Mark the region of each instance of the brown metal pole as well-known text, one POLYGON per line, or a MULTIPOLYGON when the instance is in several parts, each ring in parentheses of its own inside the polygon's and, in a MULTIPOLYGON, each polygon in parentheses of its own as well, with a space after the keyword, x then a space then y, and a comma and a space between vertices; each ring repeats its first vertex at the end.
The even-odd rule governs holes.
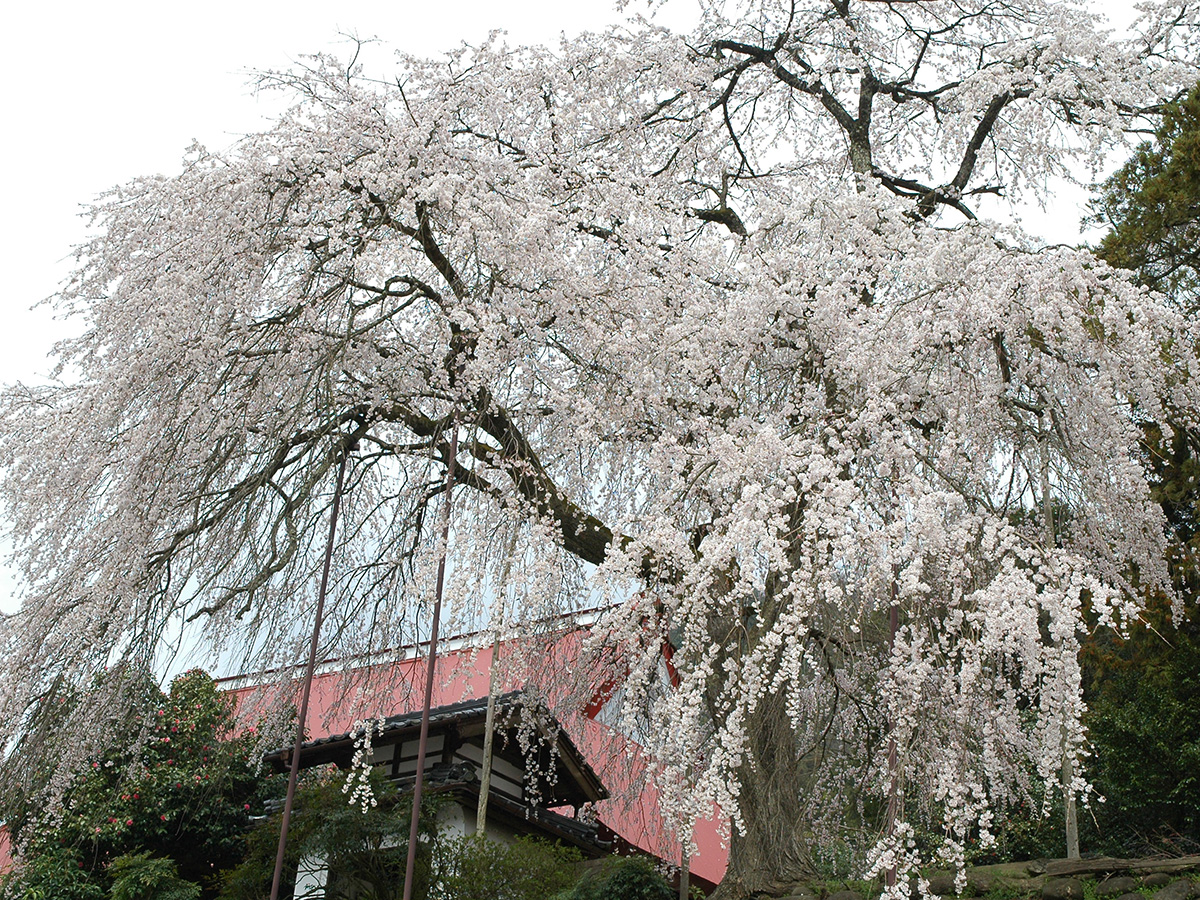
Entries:
POLYGON ((330 519, 329 533, 320 584, 314 624, 310 642, 309 655, 302 690, 295 742, 292 753, 289 776, 270 896, 271 900, 278 900, 286 843, 298 776, 299 765, 312 682, 314 673, 334 540, 342 493, 349 448, 343 443, 330 519))
POLYGON ((441 553, 437 569, 435 598, 424 701, 419 737, 416 777, 412 799, 412 809, 403 895, 403 900, 411 900, 414 874, 424 767, 426 753, 433 685, 434 681, 438 638, 451 515, 451 496, 458 441, 458 424, 456 416, 452 425, 451 439, 447 462, 441 553))

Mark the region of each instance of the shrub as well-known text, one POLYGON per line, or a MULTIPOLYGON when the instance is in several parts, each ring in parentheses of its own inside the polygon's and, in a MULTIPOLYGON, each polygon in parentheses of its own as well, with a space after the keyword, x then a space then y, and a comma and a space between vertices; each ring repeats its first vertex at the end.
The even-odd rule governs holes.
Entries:
POLYGON ((199 885, 179 877, 176 864, 168 859, 154 858, 148 852, 117 857, 109 866, 109 874, 112 879, 111 900, 198 900, 201 892, 199 885))
POLYGON ((511 844, 502 844, 478 834, 469 836, 439 838, 435 855, 437 868, 433 896, 439 900, 543 900, 572 887, 578 880, 581 855, 577 850, 531 838, 520 838, 511 844))
POLYGON ((614 857, 599 869, 584 876, 572 890, 560 896, 560 900, 674 900, 674 893, 666 880, 645 857, 614 857))
POLYGON ((64 847, 53 849, 27 860, 21 870, 3 879, 0 894, 6 900, 105 900, 107 894, 100 885, 91 880, 78 854, 64 847))

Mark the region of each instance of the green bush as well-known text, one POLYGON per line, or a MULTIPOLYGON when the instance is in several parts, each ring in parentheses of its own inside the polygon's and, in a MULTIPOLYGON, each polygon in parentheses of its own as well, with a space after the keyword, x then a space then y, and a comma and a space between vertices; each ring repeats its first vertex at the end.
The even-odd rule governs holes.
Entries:
POLYGON ((614 857, 598 870, 586 874, 572 890, 560 896, 560 900, 674 900, 675 893, 665 879, 645 857, 618 858, 614 857))
MULTIPOLYGON (((986 865, 1021 860, 1061 857, 1065 855, 1065 823, 1061 796, 1052 796, 1047 804, 1044 800, 1045 786, 1034 782, 1034 797, 1013 804, 999 811, 993 829, 995 844, 986 849, 980 847, 976 838, 968 839, 966 857, 967 865, 986 865)), ((1086 810, 1080 810, 1081 832, 1086 830, 1088 819, 1086 810)), ((1084 836, 1083 845, 1090 850, 1090 831, 1084 836)))
POLYGON ((1111 679, 1093 703, 1087 722, 1095 754, 1091 774, 1098 790, 1107 801, 1094 807, 1102 845, 1093 849, 1135 855, 1147 849, 1170 850, 1163 842, 1182 840, 1181 852, 1191 851, 1200 840, 1200 707, 1200 628, 1193 619, 1186 628, 1162 629, 1166 639, 1154 637, 1162 646, 1157 657, 1111 679))
POLYGON ((440 900, 544 900, 572 887, 578 879, 581 855, 577 850, 531 838, 520 838, 511 844, 503 844, 479 835, 439 838, 435 855, 437 861, 432 896, 440 900))
MULTIPOLYGON (((283 882, 283 895, 291 895, 300 858, 309 854, 327 859, 329 875, 324 895, 330 900, 396 900, 402 895, 411 811, 411 794, 398 794, 395 785, 373 770, 369 777, 376 805, 351 805, 344 790, 347 773, 311 772, 298 792, 289 835, 283 882)), ((436 824, 440 802, 436 795, 423 801, 413 896, 421 900, 542 900, 571 887, 576 882, 581 855, 575 850, 524 837, 506 845, 480 836, 450 836, 438 831, 436 824)), ((244 862, 226 876, 221 900, 262 900, 271 882, 279 832, 278 815, 248 836, 248 849, 244 862)))
POLYGON ((198 900, 201 893, 199 885, 179 877, 177 866, 172 860, 152 857, 148 852, 117 857, 109 866, 109 874, 112 879, 111 900, 198 900))
POLYGON ((90 878, 79 855, 68 847, 53 848, 28 860, 19 872, 5 877, 0 895, 7 900, 105 900, 106 896, 104 889, 90 878))
MULTIPOLYGON (((291 896, 300 859, 307 855, 319 855, 328 861, 330 875, 326 893, 328 899, 370 897, 376 900, 392 900, 402 895, 407 839, 410 825, 411 795, 398 795, 394 786, 377 771, 370 772, 369 781, 377 805, 351 805, 345 791, 348 772, 308 771, 298 789, 289 830, 280 896, 291 896)), ((282 815, 278 814, 247 834, 243 862, 225 874, 220 900, 259 900, 268 893, 273 874, 282 815)), ((422 803, 421 848, 431 848, 437 833, 432 824, 436 815, 436 800, 422 803)), ((421 849, 414 881, 414 897, 422 898, 428 895, 430 856, 428 849, 421 849)))
MULTIPOLYGON (((219 872, 238 863, 253 810, 278 789, 278 779, 263 778, 253 768, 258 756, 256 735, 240 730, 232 697, 219 691, 210 676, 198 669, 176 677, 165 694, 147 673, 128 675, 142 703, 130 713, 116 747, 89 758, 64 794, 57 818, 47 817, 47 786, 0 790, 0 819, 9 824, 23 861, 22 869, 7 881, 4 896, 35 900, 42 895, 69 900, 107 896, 113 880, 112 862, 131 853, 169 859, 186 881, 205 885, 209 897, 219 872)), ((20 747, 3 764, 10 768, 37 764, 20 747)), ((50 712, 60 716, 65 708, 89 702, 86 693, 69 697, 50 712)))

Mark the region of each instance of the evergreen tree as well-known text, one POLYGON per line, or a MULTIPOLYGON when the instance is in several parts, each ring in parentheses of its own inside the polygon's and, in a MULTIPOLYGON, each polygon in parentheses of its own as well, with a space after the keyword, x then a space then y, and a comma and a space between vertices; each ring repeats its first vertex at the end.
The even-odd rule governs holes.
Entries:
POLYGON ((1095 221, 1108 224, 1111 229, 1099 245, 1098 254, 1112 265, 1133 270, 1141 283, 1166 294, 1191 313, 1200 305, 1200 84, 1185 97, 1167 106, 1153 141, 1140 145, 1133 157, 1104 184, 1101 196, 1092 204, 1095 221))
MULTIPOLYGON (((1106 803, 1094 807, 1099 844, 1112 852, 1135 853, 1180 838, 1189 843, 1200 840, 1200 783, 1196 776, 1200 747, 1200 718, 1196 713, 1200 687, 1200 621, 1194 602, 1200 588, 1197 554, 1200 549, 1200 433, 1181 417, 1167 425, 1142 422, 1143 444, 1153 495, 1163 510, 1172 540, 1167 552, 1175 582, 1186 602, 1174 608, 1163 595, 1151 598, 1141 616, 1123 636, 1103 628, 1084 647, 1089 732, 1094 750, 1093 778, 1106 803)), ((1166 106, 1154 140, 1140 145, 1131 159, 1106 182, 1093 206, 1095 221, 1111 226, 1096 252, 1111 265, 1133 270, 1137 282, 1162 293, 1189 315, 1200 309, 1200 88, 1199 84, 1183 98, 1166 106)))

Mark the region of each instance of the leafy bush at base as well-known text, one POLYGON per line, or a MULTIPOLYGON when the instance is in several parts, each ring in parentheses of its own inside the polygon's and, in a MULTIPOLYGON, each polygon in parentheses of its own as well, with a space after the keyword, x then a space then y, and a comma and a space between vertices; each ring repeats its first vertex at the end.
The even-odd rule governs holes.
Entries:
POLYGON ((559 900, 674 900, 675 895, 667 881, 654 867, 648 859, 642 857, 614 858, 607 861, 600 869, 587 873, 572 890, 559 896, 559 900))
POLYGON ((176 864, 169 859, 153 858, 148 852, 117 857, 109 866, 109 874, 112 879, 111 900, 198 900, 201 894, 199 885, 180 878, 176 864))
POLYGON ((581 855, 577 850, 531 838, 518 838, 513 844, 502 844, 480 835, 441 837, 438 842, 435 885, 432 895, 437 900, 544 900, 572 887, 578 880, 581 855))
POLYGON ((90 873, 84 869, 82 861, 77 853, 70 849, 63 847, 49 850, 30 859, 21 870, 0 880, 0 895, 7 900, 107 900, 107 892, 90 878, 90 873))
MULTIPOLYGON (((411 794, 402 794, 376 770, 368 775, 374 803, 350 805, 346 791, 347 773, 311 772, 298 792, 291 825, 283 880, 284 896, 290 896, 302 857, 327 860, 328 873, 325 894, 327 900, 398 900, 402 893, 411 810, 411 794)), ((576 884, 581 856, 577 850, 521 837, 509 845, 478 836, 455 836, 439 831, 436 822, 444 800, 435 794, 424 798, 413 897, 425 900, 544 900, 576 884)), ((279 816, 250 833, 245 861, 226 876, 222 900, 258 900, 266 894, 273 872, 279 829, 279 816)))

